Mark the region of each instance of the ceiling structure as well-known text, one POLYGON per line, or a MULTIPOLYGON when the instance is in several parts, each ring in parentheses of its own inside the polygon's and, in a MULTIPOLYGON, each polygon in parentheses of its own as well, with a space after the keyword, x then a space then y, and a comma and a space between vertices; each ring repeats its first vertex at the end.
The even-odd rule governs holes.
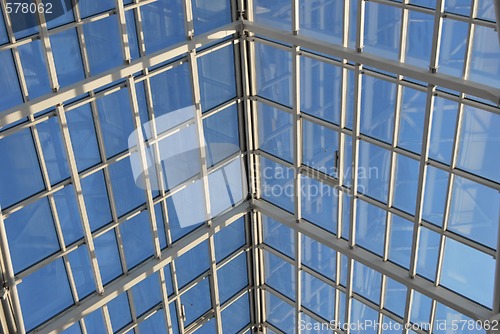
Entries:
MULTIPOLYGON (((500 55, 493 1, 285 0, 65 1, 64 15, 54 16, 38 12, 14 15, 12 4, 2 0, 0 23, 0 106, 0 224, 1 332, 130 333, 300 333, 483 333, 495 322, 483 322, 500 313, 500 271, 498 263, 500 184, 498 157, 500 153, 500 55), (166 151, 196 142, 166 163, 166 151)), ((35 0, 38 9, 49 2, 35 0)))

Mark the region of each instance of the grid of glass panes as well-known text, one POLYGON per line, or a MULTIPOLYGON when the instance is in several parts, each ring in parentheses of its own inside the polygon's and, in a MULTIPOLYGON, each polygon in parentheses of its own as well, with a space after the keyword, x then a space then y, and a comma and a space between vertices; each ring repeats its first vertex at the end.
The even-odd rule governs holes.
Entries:
MULTIPOLYGON (((433 87, 413 79, 352 63, 310 50, 287 45, 288 41, 270 40, 264 35, 250 38, 256 65, 255 110, 261 199, 273 205, 263 205, 273 212, 278 208, 277 218, 287 215, 306 231, 313 225, 354 247, 358 247, 396 266, 465 297, 487 309, 492 309, 497 247, 500 195, 498 163, 494 161, 499 152, 500 111, 493 103, 451 90, 447 87, 433 87), (477 271, 487 273, 478 278, 477 271)), ((351 2, 333 1, 281 1, 275 2, 254 1, 253 12, 255 21, 268 27, 305 35, 318 41, 351 47, 389 59, 399 60, 426 70, 438 68, 438 72, 497 87, 500 51, 497 42, 487 46, 484 40, 497 41, 492 1, 447 2, 443 9, 440 1, 399 3, 390 1, 351 2), (439 33, 439 60, 432 51, 435 20, 441 20, 443 26, 439 33), (360 6, 364 6, 364 18, 356 17, 360 6), (400 38, 402 28, 407 38, 400 38)), ((373 275, 355 273, 357 266, 365 266, 337 253, 312 238, 313 252, 303 242, 305 235, 263 216, 265 291, 263 295, 270 332, 294 332, 304 323, 357 320, 362 313, 366 320, 373 316, 381 325, 387 317, 400 323, 439 323, 441 318, 468 318, 414 290, 405 288, 401 296, 394 297, 403 313, 386 307, 395 281, 367 267, 373 275), (316 254, 319 248, 325 248, 323 258, 332 261, 312 270, 304 261, 304 253, 316 254), (358 282, 358 288, 377 293, 372 299, 353 288, 353 282, 358 282), (378 276, 375 289, 370 289, 372 276, 378 276), (355 293, 353 301, 346 300, 345 294, 355 293), (319 299, 316 294, 318 290, 324 290, 319 299), (431 308, 435 319, 429 317, 431 308)))
MULTIPOLYGON (((207 141, 200 154, 205 157, 203 167, 209 178, 240 159, 240 107, 236 98, 235 51, 232 40, 197 44, 206 50, 177 56, 126 76, 121 75, 98 81, 102 73, 185 41, 231 22, 231 2, 224 0, 209 4, 195 2, 191 7, 178 0, 173 3, 164 0, 146 3, 81 1, 65 15, 49 21, 47 25, 24 29, 8 14, 3 4, 0 19, 0 56, 3 62, 0 86, 5 93, 0 98, 4 110, 41 98, 46 99, 51 91, 64 93, 65 99, 52 106, 9 124, 0 130, 0 149, 2 153, 0 201, 6 236, 8 240, 25 329, 30 331, 60 312, 70 314, 77 303, 90 298, 135 270, 146 268, 160 255, 190 232, 205 235, 211 230, 199 225, 181 229, 173 203, 180 190, 203 173, 196 165, 169 179, 159 170, 155 188, 144 190, 136 186, 130 161, 139 152, 127 149, 128 137, 139 125, 149 124, 152 128, 143 130, 149 146, 156 150, 174 131, 191 126, 207 141), (154 126, 154 120, 169 112, 193 105, 199 106, 199 114, 188 115, 167 130, 154 126), (80 89, 81 81, 95 81, 93 90, 80 89), (192 26, 188 26, 186 17, 193 17, 192 26), (164 29, 167 24, 175 29, 164 29)), ((245 228, 240 218, 238 236, 230 236, 241 244, 214 247, 213 242, 219 237, 209 237, 211 247, 199 251, 207 258, 205 272, 189 288, 176 288, 175 296, 185 293, 185 298, 204 298, 207 310, 185 310, 189 323, 182 321, 181 316, 159 319, 165 323, 181 322, 179 331, 192 331, 200 327, 198 316, 210 313, 216 320, 210 321, 234 330, 243 328, 250 322, 248 288, 250 281, 247 277, 245 228), (220 281, 226 282, 228 268, 240 270, 239 278, 224 286, 223 292, 214 285, 220 267, 220 281), (209 260, 220 251, 228 251, 229 259, 209 260), (214 305, 224 305, 215 315, 214 305), (234 310, 239 310, 240 317, 233 317, 234 310), (208 290, 193 292, 205 285, 208 290)), ((111 309, 122 310, 129 303, 131 309, 114 322, 110 311, 103 310, 105 329, 114 332, 135 326, 148 315, 134 301, 133 288, 109 304, 111 309)), ((245 198, 245 188, 233 185, 235 191, 231 199, 233 207, 245 198)), ((202 213, 207 199, 200 197, 196 202, 202 213)), ((165 299, 150 306, 157 309, 166 305, 165 299)))

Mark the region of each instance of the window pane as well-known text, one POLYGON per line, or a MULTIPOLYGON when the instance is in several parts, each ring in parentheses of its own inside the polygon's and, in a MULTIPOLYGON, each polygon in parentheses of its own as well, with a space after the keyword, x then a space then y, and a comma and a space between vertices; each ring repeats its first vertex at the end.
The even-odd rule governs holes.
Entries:
POLYGON ((428 297, 416 291, 413 291, 412 305, 411 308, 410 321, 415 324, 419 325, 423 330, 429 330, 430 317, 432 300, 428 297))
POLYGON ((220 27, 231 22, 231 15, 230 0, 212 0, 210 1, 193 1, 193 12, 195 33, 198 35, 220 27))
POLYGON ((472 49, 470 73, 470 79, 474 81, 494 87, 500 87, 500 62, 497 61, 500 57, 500 47, 498 43, 493 43, 492 41, 498 40, 498 36, 493 28, 476 25, 475 28, 472 49))
POLYGON ((102 0, 97 2, 92 0, 79 0, 79 6, 81 13, 82 18, 83 18, 97 14, 101 12, 109 10, 115 7, 115 2, 112 0, 102 0))
MULTIPOLYGON (((368 306, 362 303, 355 299, 353 299, 351 309, 351 316, 350 320, 352 324, 356 324, 373 323, 377 323, 378 317, 378 313, 374 310, 368 306)), ((353 326, 354 328, 349 332, 352 334, 376 334, 377 332, 375 326, 367 327, 357 326, 353 326)))
POLYGON ((46 165, 51 183, 54 184, 59 182, 69 177, 70 175, 65 152, 64 144, 60 129, 59 123, 57 117, 53 117, 37 125, 38 133, 46 165))
POLYGON ((386 212, 379 208, 361 200, 357 200, 356 229, 356 243, 374 253, 382 257, 384 252, 384 245, 386 225, 386 212))
POLYGON ((260 165, 261 173, 261 184, 262 198, 269 201, 274 204, 279 206, 292 213, 294 209, 294 170, 262 157, 260 158, 261 166, 260 165))
POLYGON ((206 312, 211 308, 211 303, 210 292, 208 280, 209 279, 205 279, 197 284, 197 285, 190 289, 181 296, 181 301, 185 308, 186 316, 186 320, 185 322, 186 326, 190 324, 195 320, 206 312))
POLYGON ((335 131, 311 122, 304 120, 302 124, 303 150, 303 163, 321 172, 336 177, 337 173, 337 157, 339 148, 338 145, 338 133, 335 131))
POLYGON ((267 251, 264 251, 265 273, 265 283, 276 290, 293 300, 295 299, 295 270, 293 265, 286 261, 267 251))
POLYGON ((365 8, 365 20, 364 51, 382 56, 388 58, 396 60, 398 59, 400 40, 401 10, 396 7, 371 2, 367 2, 365 8))
POLYGON ((449 173, 431 166, 428 166, 426 175, 424 197, 423 210, 422 215, 424 219, 438 226, 442 226, 446 201, 449 178, 449 173))
POLYGON ((317 241, 302 234, 302 263, 326 277, 336 281, 336 259, 337 254, 334 250, 323 244, 317 241))
POLYGON ((177 272, 176 272, 178 283, 179 288, 181 288, 191 281, 202 274, 209 269, 210 259, 209 260, 208 245, 206 240, 179 257, 175 260, 176 268, 177 272))
POLYGON ((420 154, 421 150, 422 142, 423 128, 426 105, 426 93, 412 89, 407 87, 403 87, 403 92, 399 123, 400 123, 398 146, 410 151, 420 154))
POLYGON ((374 302, 378 304, 380 299, 381 279, 381 274, 370 268, 358 262, 354 262, 353 287, 353 291, 374 302))
POLYGON ((434 15, 424 14, 413 10, 409 11, 407 39, 406 58, 405 62, 422 68, 428 68, 430 63, 430 59, 432 43, 432 39, 434 26, 434 15))
POLYGON ((386 202, 387 200, 390 165, 390 152, 377 146, 361 141, 359 147, 359 164, 357 174, 358 172, 358 191, 376 199, 382 202, 386 202))
POLYGON ((127 324, 132 321, 127 293, 122 293, 116 297, 107 304, 113 332, 116 332, 127 324))
POLYGON ((225 258, 239 248, 245 244, 245 222, 243 216, 237 220, 217 233, 216 233, 214 237, 215 249, 215 253, 216 261, 218 262, 225 258))
POLYGON ((294 158, 293 147, 293 116, 286 112, 263 103, 258 103, 258 116, 259 144, 259 148, 267 152, 292 163, 294 158))
POLYGON ((77 290, 78 296, 80 300, 96 290, 96 287, 94 282, 93 273, 89 256, 89 252, 86 245, 81 245, 75 250, 71 252, 68 256, 70 263, 73 276, 77 290))
POLYGON ((265 293, 266 297, 266 317, 269 322, 276 327, 280 329, 285 333, 296 334, 295 317, 295 308, 291 305, 280 299, 271 293, 266 291, 265 293))
POLYGON ((125 257, 128 269, 130 269, 147 258, 153 256, 154 252, 154 248, 149 215, 148 211, 143 211, 138 215, 124 222, 120 225, 120 229, 123 246, 125 254, 125 257))
POLYGON ((54 198, 57 210, 59 220, 66 245, 68 245, 82 238, 83 238, 83 233, 80 215, 75 195, 74 189, 72 184, 68 184, 63 188, 55 193, 54 194, 54 198))
MULTIPOLYGON (((163 310, 159 310, 138 325, 139 331, 145 333, 167 333, 167 326, 165 322, 165 318, 163 310)), ((176 333, 175 330, 174 333, 176 333)))
MULTIPOLYGON (((160 286, 158 277, 158 273, 154 273, 139 283, 132 287, 132 291, 135 309, 137 315, 139 316, 143 314, 148 310, 162 301, 160 286)), ((162 314, 164 312, 158 312, 162 314)))
POLYGON ((255 21, 259 23, 263 23, 284 30, 291 31, 291 2, 288 0, 276 0, 271 2, 264 0, 255 0, 253 8, 255 15, 255 21))
POLYGON ((227 300, 243 289, 248 285, 248 277, 247 264, 246 253, 244 252, 218 270, 218 278, 219 292, 220 300, 221 304, 225 303, 227 300))
POLYGON ((16 70, 13 59, 12 54, 10 50, 6 50, 4 51, 0 51, 0 61, 2 65, 2 74, 0 77, 0 88, 3 93, 4 94, 0 94, 0 105, 2 106, 2 110, 7 109, 16 105, 23 103, 21 92, 16 70))
POLYGON ((110 165, 109 169, 110 177, 113 188, 113 193, 118 216, 121 216, 146 202, 146 194, 145 190, 136 185, 138 183, 142 184, 142 179, 135 179, 131 169, 130 158, 126 158, 110 165))
POLYGON ((344 21, 343 14, 344 10, 343 1, 337 0, 329 0, 317 2, 312 2, 308 0, 300 0, 300 24, 301 28, 300 33, 310 36, 327 40, 331 43, 338 44, 342 44, 343 36, 343 27, 344 21))
POLYGON ((458 106, 457 102, 450 101, 442 98, 436 97, 434 101, 434 110, 432 120, 431 135, 429 145, 429 157, 435 160, 448 164, 450 164, 455 134, 455 129, 458 106))
MULTIPOLYGON (((466 43, 468 32, 468 23, 445 18, 443 21, 439 57, 439 72, 460 77, 462 77, 464 62, 466 43)), ((445 9, 449 2, 445 2, 445 9)), ((469 15, 470 8, 467 11, 467 15, 469 15)), ((469 2, 469 8, 470 6, 470 0, 466 0, 469 2)))
POLYGON ((100 272, 102 277, 103 284, 107 284, 112 280, 122 274, 122 268, 115 234, 114 230, 110 230, 103 235, 95 239, 94 238, 95 251, 96 255, 99 265, 100 272))
POLYGON ((250 323, 250 303, 248 293, 246 293, 227 308, 222 311, 222 325, 223 333, 237 333, 245 326, 250 323))
POLYGON ((302 202, 302 216, 314 224, 323 228, 326 230, 335 234, 337 233, 338 211, 338 190, 330 186, 315 179, 304 176, 301 176, 301 189, 300 193, 302 202))
POLYGON ((417 194, 419 171, 419 161, 407 157, 399 154, 396 157, 396 168, 394 190, 394 207, 398 208, 413 215, 415 212, 415 207, 417 199, 417 194))
POLYGON ((42 43, 39 39, 30 43, 18 47, 19 54, 21 58, 21 61, 30 99, 33 99, 48 93, 52 91, 47 70, 42 43))
POLYGON ((289 227, 267 216, 262 215, 264 243, 285 254, 291 258, 295 258, 295 232, 289 227))
POLYGON ((396 281, 386 277, 386 291, 385 302, 384 304, 385 308, 399 316, 402 317, 404 316, 406 300, 407 288, 402 284, 396 281))
POLYGON ((50 41, 54 58, 57 74, 59 85, 63 87, 77 82, 84 79, 84 74, 80 48, 77 36, 77 33, 75 29, 69 29, 50 36, 50 41))
POLYGON ((436 273, 436 268, 439 248, 440 240, 440 236, 436 233, 426 228, 420 228, 420 234, 418 250, 417 273, 422 276, 432 281, 436 280, 435 279, 436 273))
POLYGON ((99 171, 81 180, 81 183, 88 217, 91 229, 93 231, 110 222, 112 218, 110 210, 108 196, 102 171, 99 171))
POLYGON ((303 271, 302 274, 302 305, 308 309, 316 313, 327 320, 334 320, 335 304, 335 288, 329 285, 309 274, 303 271))
POLYGON ((414 223, 395 215, 392 215, 392 221, 390 234, 389 249, 389 260, 390 260, 408 269, 409 269, 410 265, 413 231, 414 223))

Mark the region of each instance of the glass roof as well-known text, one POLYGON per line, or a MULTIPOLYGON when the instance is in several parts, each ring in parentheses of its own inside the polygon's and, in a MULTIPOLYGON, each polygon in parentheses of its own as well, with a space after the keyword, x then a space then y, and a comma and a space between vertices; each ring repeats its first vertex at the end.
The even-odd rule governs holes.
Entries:
POLYGON ((500 219, 500 54, 493 0, 428 1, 356 0, 173 0, 61 1, 35 0, 26 4, 3 1, 0 12, 0 183, 0 333, 252 333, 484 333, 494 324, 487 321, 500 311, 499 223, 500 219))

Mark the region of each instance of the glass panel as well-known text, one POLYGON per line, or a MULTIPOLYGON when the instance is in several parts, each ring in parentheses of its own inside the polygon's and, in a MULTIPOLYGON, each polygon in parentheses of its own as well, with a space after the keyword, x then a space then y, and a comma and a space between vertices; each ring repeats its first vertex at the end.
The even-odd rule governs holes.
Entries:
POLYGON ((244 252, 218 270, 218 275, 219 295, 221 304, 225 303, 228 299, 235 295, 238 292, 248 286, 248 277, 247 264, 246 253, 244 252))
POLYGON ((49 36, 55 63, 59 85, 62 87, 70 85, 84 79, 85 78, 79 43, 78 41, 76 29, 69 29, 62 32, 49 36))
POLYGON ((14 37, 18 40, 28 36, 33 35, 38 33, 38 22, 36 14, 28 11, 27 13, 23 13, 21 7, 21 10, 14 11, 14 9, 10 14, 10 20, 12 25, 12 29, 14 33, 14 37))
POLYGON ((353 280, 353 291, 370 300, 378 304, 380 299, 381 278, 381 274, 370 268, 358 262, 354 261, 353 280))
POLYGON ((42 43, 39 39, 35 41, 19 46, 18 49, 21 60, 24 76, 27 86, 30 100, 48 93, 52 91, 47 70, 45 57, 43 56, 44 52, 42 43))
POLYGON ((31 134, 29 129, 25 129, 17 132, 4 138, 0 139, 0 155, 2 159, 0 166, 0 201, 0 205, 3 209, 43 189, 44 187, 40 169, 31 134))
POLYGON ((500 48, 499 43, 493 43, 492 41, 498 40, 498 36, 493 28, 476 25, 475 28, 472 49, 470 73, 469 78, 480 83, 494 87, 500 87, 500 62, 497 61, 500 57, 500 48))
POLYGON ((161 250, 167 247, 166 235, 164 221, 163 213, 162 209, 162 205, 163 204, 159 203, 154 206, 154 208, 156 221, 160 246, 161 250))
POLYGON ((318 322, 304 313, 301 313, 300 318, 299 325, 300 333, 307 334, 332 334, 331 328, 335 328, 335 324, 331 325, 327 322, 318 322))
MULTIPOLYGON (((163 310, 159 310, 138 325, 138 328, 141 333, 167 333, 167 327, 163 310)), ((174 333, 176 333, 175 330, 174 333)))
POLYGON ((400 41, 401 9, 392 6, 384 5, 372 2, 367 2, 365 8, 365 24, 364 29, 365 33, 364 38, 364 51, 384 57, 396 60, 398 60, 399 49, 400 41))
POLYGON ((191 281, 202 274, 209 269, 210 259, 209 260, 208 245, 206 240, 179 257, 175 260, 176 268, 176 272, 178 283, 178 287, 181 288, 191 281))
MULTIPOLYGON (((447 334, 454 330, 452 327, 453 321, 458 325, 460 330, 456 332, 462 334, 484 334, 487 332, 485 330, 478 328, 478 322, 450 308, 439 303, 437 303, 433 331, 433 333, 440 334, 447 334)), ((489 323, 493 326, 495 325, 494 321, 489 323)))
POLYGON ((294 158, 293 145, 293 116, 286 112, 263 103, 258 103, 258 116, 259 148, 282 159, 292 162, 294 158))
POLYGON ((445 2, 445 11, 454 13, 466 16, 470 15, 471 4, 471 0, 450 0, 452 1, 445 2))
POLYGON ((436 5, 436 0, 411 0, 410 3, 420 6, 434 9, 436 5))
POLYGON ((268 245, 288 256, 293 259, 295 258, 295 234, 293 230, 289 227, 267 216, 263 215, 262 216, 263 232, 264 242, 268 245))
POLYGON ((184 28, 184 15, 182 0, 161 0, 141 6, 142 25, 143 29, 146 48, 148 54, 158 51, 186 39, 184 28))
POLYGON ((253 8, 255 17, 254 18, 255 22, 262 23, 284 30, 291 31, 291 10, 292 12, 291 3, 289 0, 276 0, 271 2, 264 0, 255 0, 253 4, 253 8))
POLYGON ((272 203, 281 207, 288 211, 293 212, 294 208, 294 170, 262 157, 260 159, 261 164, 260 168, 261 172, 261 184, 262 198, 271 202, 272 203))
POLYGON ((426 175, 423 208, 422 217, 426 220, 438 226, 442 226, 446 201, 449 178, 449 173, 431 166, 428 166, 426 175))
POLYGON ((165 282, 168 296, 169 296, 174 293, 172 280, 171 269, 170 264, 168 264, 162 269, 164 270, 165 278, 165 282))
POLYGON ((430 330, 429 326, 432 300, 428 297, 418 292, 414 291, 413 294, 411 310, 410 319, 411 323, 416 324, 422 329, 426 330, 430 330))
POLYGON ((245 236, 245 224, 244 217, 242 217, 237 220, 214 235, 215 253, 216 261, 218 262, 225 258, 246 243, 245 236))
POLYGON ((496 250, 497 244, 498 229, 500 198, 500 193, 494 189, 486 187, 457 176, 454 179, 448 228, 453 231, 490 247, 496 250))
POLYGON ((52 262, 24 278, 18 286, 18 292, 23 314, 23 319, 25 324, 26 330, 30 330, 44 321, 62 311, 73 304, 73 300, 67 276, 62 259, 58 259, 52 262))
POLYGON ((443 264, 443 268, 441 272, 441 285, 446 287, 488 307, 492 307, 494 286, 495 268, 495 259, 488 255, 451 239, 447 237, 445 245, 443 264))
POLYGON ((429 145, 429 157, 435 160, 448 164, 450 164, 455 134, 456 120, 458 108, 458 104, 455 102, 447 100, 442 98, 436 97, 434 101, 434 108, 432 120, 431 135, 429 145))
POLYGON ((479 0, 478 3, 477 17, 495 22, 496 22, 495 15, 494 0, 479 0))
POLYGON ((390 152, 377 146, 361 141, 359 147, 359 164, 357 174, 358 172, 358 191, 376 199, 382 202, 386 202, 387 200, 389 175, 390 169, 390 152))
MULTIPOLYGON (((206 111, 235 97, 236 95, 235 71, 234 66, 234 49, 232 45, 228 46, 206 54, 198 59, 198 70, 202 110, 206 111)), ((214 3, 211 0, 210 4, 214 3)))
POLYGON ((74 191, 72 184, 68 184, 63 188, 55 193, 53 194, 57 210, 59 220, 66 245, 68 245, 82 238, 83 238, 83 231, 79 212, 74 191))
MULTIPOLYGON (((341 76, 343 70, 339 67, 313 59, 305 57, 301 57, 300 61, 301 67, 301 71, 300 75, 301 81, 301 110, 307 113, 336 124, 340 124, 341 102, 342 83, 341 76)), ((329 1, 327 5, 333 5, 333 1, 329 1)), ((341 2, 337 0, 336 4, 342 6, 341 2)), ((308 4, 309 0, 300 0, 308 4)), ((318 15, 325 15, 324 11, 322 13, 318 15)), ((310 7, 312 4, 306 7, 310 7)))
POLYGON ((175 304, 175 302, 173 302, 169 304, 169 309, 171 317, 172 326, 173 332, 174 334, 178 334, 179 332, 179 327, 177 317, 177 310, 175 304))
POLYGON ((131 56, 132 60, 140 57, 139 50, 138 39, 136 29, 135 13, 133 10, 129 10, 125 12, 127 32, 131 56))
MULTIPOLYGON (((205 210, 202 206, 204 202, 204 196, 203 191, 200 185, 195 184, 196 188, 196 192, 188 194, 192 196, 183 196, 182 191, 173 195, 173 196, 167 198, 167 209, 172 239, 173 243, 194 229, 202 223, 202 220, 199 221, 200 224, 191 225, 187 225, 182 224, 182 221, 192 208, 193 203, 197 203, 197 210, 205 217, 205 210), (191 203, 189 207, 184 203, 191 203)), ((188 219, 190 220, 190 216, 188 215, 188 219)))
POLYGON ((417 273, 422 276, 432 281, 435 281, 437 261, 439 249, 440 240, 440 236, 436 233, 426 228, 420 228, 420 234, 418 250, 417 273))
MULTIPOLYGON (((443 21, 439 57, 439 72, 460 77, 462 76, 463 71, 466 43, 468 32, 468 23, 445 18, 443 21)), ((471 8, 466 9, 468 16, 471 8)), ((449 2, 445 2, 445 9, 449 2)), ((470 6, 470 0, 466 0, 469 2, 469 8, 470 6)))
POLYGON ((429 67, 432 43, 432 39, 434 26, 434 15, 425 14, 415 11, 409 11, 408 26, 406 52, 406 57, 405 62, 412 65, 427 69, 429 67))
POLYGON ((313 269, 324 276, 331 279, 335 281, 336 279, 336 252, 327 246, 317 241, 302 234, 302 264, 303 264, 313 269))
POLYGON ((110 230, 98 238, 94 239, 95 251, 98 262, 103 284, 107 284, 112 280, 122 274, 122 268, 115 234, 114 230, 110 230))
POLYGON ((186 326, 190 324, 195 320, 206 312, 211 308, 211 303, 209 286, 208 279, 205 279, 186 292, 180 297, 181 301, 185 308, 185 312, 186 320, 185 322, 186 326))
MULTIPOLYGON (((259 95, 287 106, 292 106, 292 58, 290 52, 255 42, 256 50, 257 92, 259 95)), ((273 4, 277 4, 276 0, 273 4)), ((291 2, 287 0, 285 2, 291 2)))
POLYGON ((300 0, 299 6, 301 34, 327 40, 331 43, 341 45, 343 40, 343 29, 344 19, 343 15, 344 11, 343 1, 337 0, 329 0, 317 2, 313 2, 308 0, 300 0))
POLYGON ((386 291, 384 307, 395 314, 401 317, 404 316, 406 300, 407 288, 402 284, 398 282, 387 277, 386 280, 386 291))
POLYGON ((88 249, 86 245, 81 245, 75 250, 69 253, 68 257, 78 294, 80 300, 96 290, 93 275, 88 249))
POLYGON ((389 250, 389 260, 394 262, 408 269, 409 269, 410 265, 412 242, 413 231, 414 223, 395 215, 392 215, 392 221, 390 233, 389 250))
POLYGON ((337 234, 337 225, 338 219, 337 215, 338 199, 338 190, 314 179, 302 176, 301 190, 302 208, 302 214, 304 218, 334 234, 337 234))
POLYGON ((211 217, 214 217, 241 202, 247 194, 247 192, 244 188, 243 182, 244 182, 242 173, 243 167, 241 158, 237 158, 234 160, 208 175, 209 191, 210 195, 211 217))
POLYGON ((350 317, 351 324, 354 324, 353 329, 349 332, 352 334, 377 334, 377 329, 373 326, 361 326, 361 324, 370 323, 374 324, 377 323, 378 317, 378 313, 374 310, 368 306, 362 303, 355 299, 352 299, 351 312, 351 319, 350 317))
POLYGON ((337 158, 339 150, 338 136, 337 132, 314 123, 305 120, 302 122, 303 150, 303 163, 328 175, 336 177, 337 171, 337 158))
POLYGON ((490 112, 468 106, 464 106, 462 125, 462 129, 460 133, 460 141, 458 154, 457 167, 461 168, 494 181, 500 183, 500 175, 498 172, 498 161, 497 157, 500 156, 500 135, 499 131, 500 127, 500 115, 490 112))
POLYGON ((407 87, 403 87, 402 103, 400 111, 399 120, 400 124, 398 146, 410 151, 420 154, 421 150, 424 120, 426 105, 426 93, 412 89, 407 87))
POLYGON ((99 171, 81 180, 81 183, 88 217, 91 229, 93 231, 97 229, 111 221, 111 215, 106 187, 105 184, 103 172, 99 171))
POLYGON ((303 271, 302 274, 302 306, 303 306, 316 313, 327 320, 334 320, 335 304, 335 288, 329 285, 309 274, 303 271))
POLYGON ((363 78, 363 87, 361 91, 360 131, 369 136, 379 139, 388 143, 392 143, 393 134, 395 102, 396 98, 396 85, 387 81, 365 75, 363 78))
POLYGON ((51 183, 54 184, 67 178, 70 176, 68 165, 66 159, 66 155, 63 140, 60 129, 58 119, 57 117, 53 117, 37 125, 37 128, 42 149, 46 165, 51 183))
POLYGON ((84 317, 85 323, 86 328, 88 333, 99 333, 106 332, 106 328, 104 322, 103 315, 101 309, 97 309, 97 310, 88 315, 89 316, 84 317))
POLYGON ((285 333, 296 334, 295 317, 295 308, 289 304, 282 300, 277 297, 271 293, 266 291, 265 293, 266 297, 266 315, 267 321, 284 332, 285 333))
POLYGON ((132 321, 127 293, 122 293, 112 300, 107 304, 113 332, 116 332, 127 324, 132 321))
POLYGON ((237 152, 240 151, 239 140, 238 117, 238 113, 236 105, 233 105, 203 120, 203 127, 206 144, 207 167, 211 167, 224 159, 237 152))
POLYGON ((121 42, 121 38, 118 29, 117 15, 113 15, 103 19, 84 24, 83 29, 85 37, 87 52, 89 59, 91 75, 96 75, 123 64, 123 59, 121 42))
POLYGON ((286 261, 267 251, 264 251, 265 267, 265 283, 269 286, 273 288, 291 299, 295 299, 295 270, 293 265, 286 261))
POLYGON ((109 169, 110 177, 113 188, 113 193, 118 216, 121 216, 146 202, 146 198, 145 190, 138 187, 136 182, 142 182, 141 178, 136 180, 132 172, 130 161, 130 158, 126 158, 110 165, 109 169))
POLYGON ((112 0, 102 0, 98 2, 91 0, 79 0, 79 6, 82 18, 83 18, 97 14, 114 8, 116 3, 112 0))
POLYGON ((22 97, 16 70, 13 59, 12 54, 10 50, 6 50, 4 51, 0 51, 0 62, 2 65, 2 74, 0 77, 0 89, 4 93, 0 95, 0 105, 2 106, 2 110, 5 110, 16 105, 23 103, 22 97))
POLYGON ((9 243, 9 247, 14 271, 17 273, 59 250, 59 245, 51 212, 47 198, 42 198, 35 202, 10 215, 5 221, 5 227, 9 243))
MULTIPOLYGON (((137 316, 144 314, 148 310, 162 301, 161 293, 158 274, 154 273, 139 283, 132 287, 132 292, 135 309, 137 316)), ((161 314, 164 312, 157 312, 161 314)))
POLYGON ((248 293, 246 293, 227 308, 222 311, 222 325, 223 333, 237 333, 244 327, 250 323, 250 303, 248 293))
POLYGON ((384 252, 384 245, 386 225, 386 211, 360 200, 358 200, 357 203, 356 228, 356 243, 374 253, 382 257, 384 252))
POLYGON ((147 210, 120 224, 120 229, 127 267, 129 269, 135 266, 142 261, 149 257, 153 256, 154 252, 153 238, 151 231, 150 218, 147 210))
POLYGON ((61 333, 66 334, 80 334, 82 333, 81 329, 80 324, 79 322, 76 322, 68 328, 61 332, 61 333))
POLYGON ((201 34, 222 26, 231 22, 231 15, 230 0, 213 0, 211 1, 193 1, 193 13, 195 34, 201 34))
POLYGON ((45 10, 45 18, 47 22, 47 27, 50 29, 72 22, 74 22, 74 18, 73 5, 71 0, 65 0, 54 2, 50 0, 42 0, 42 1, 47 9, 48 2, 52 4, 54 8, 51 15, 48 10, 45 10))
POLYGON ((9 38, 8 38, 4 22, 3 15, 0 15, 0 44, 3 44, 9 42, 9 38))
POLYGON ((417 199, 417 194, 419 171, 419 161, 407 157, 399 154, 396 154, 396 165, 394 191, 394 199, 393 203, 394 207, 398 208, 413 215, 415 212, 415 207, 417 199))

